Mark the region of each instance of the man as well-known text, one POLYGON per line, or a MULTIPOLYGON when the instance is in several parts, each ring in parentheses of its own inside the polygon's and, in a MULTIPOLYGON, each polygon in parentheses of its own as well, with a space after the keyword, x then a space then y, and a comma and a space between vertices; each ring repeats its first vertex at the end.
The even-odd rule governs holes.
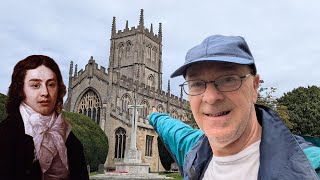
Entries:
POLYGON ((41 180, 88 180, 89 178, 82 145, 72 132, 69 123, 65 121, 61 113, 63 102, 63 98, 66 92, 66 88, 63 82, 60 70, 54 60, 49 57, 41 55, 32 55, 18 62, 14 68, 12 79, 9 89, 6 107, 8 117, 0 123, 0 179, 7 180, 41 180))
POLYGON ((207 38, 199 45, 189 50, 185 59, 185 64, 176 70, 170 77, 183 75, 187 81, 183 84, 183 88, 189 99, 192 112, 196 122, 201 130, 194 130, 189 126, 164 114, 154 112, 149 117, 150 124, 154 127, 168 149, 174 157, 185 180, 186 179, 229 179, 245 180, 264 179, 286 179, 290 180, 313 179, 319 179, 314 169, 320 168, 320 149, 306 142, 302 138, 292 135, 278 115, 269 108, 257 105, 259 79, 253 57, 243 37, 214 35, 207 38))

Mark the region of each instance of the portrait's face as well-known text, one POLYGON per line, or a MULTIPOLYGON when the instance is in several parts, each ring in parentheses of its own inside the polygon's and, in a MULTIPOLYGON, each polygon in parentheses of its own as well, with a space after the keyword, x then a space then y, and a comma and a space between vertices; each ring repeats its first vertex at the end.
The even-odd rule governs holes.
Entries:
MULTIPOLYGON (((217 90, 213 83, 209 83, 204 93, 196 96, 189 96, 190 103, 192 112, 198 125, 209 139, 210 143, 219 148, 225 147, 238 139, 242 135, 251 128, 255 115, 254 104, 257 99, 257 91, 259 80, 259 76, 249 75, 247 78, 243 78, 241 87, 235 91, 229 92, 221 92, 217 90)), ((242 76, 246 75, 251 73, 249 66, 229 63, 211 62, 204 62, 195 64, 188 68, 186 75, 186 80, 197 80, 212 81, 221 76, 236 74, 242 76)))
POLYGON ((23 101, 35 111, 43 115, 49 115, 54 111, 57 98, 58 94, 58 84, 56 76, 54 72, 50 69, 43 65, 42 65, 34 69, 31 69, 26 71, 26 75, 24 81, 24 85, 23 89, 25 97, 23 101))

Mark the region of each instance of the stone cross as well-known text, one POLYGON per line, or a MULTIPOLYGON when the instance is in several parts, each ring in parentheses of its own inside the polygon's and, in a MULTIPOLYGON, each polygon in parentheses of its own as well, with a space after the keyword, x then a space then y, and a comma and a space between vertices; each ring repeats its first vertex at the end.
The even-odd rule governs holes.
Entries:
POLYGON ((128 105, 129 110, 130 109, 133 109, 133 115, 131 121, 132 127, 131 134, 131 138, 130 149, 135 150, 137 150, 136 143, 137 126, 138 112, 137 108, 142 108, 145 106, 141 105, 137 105, 135 94, 135 92, 133 92, 134 94, 134 104, 132 105, 128 105))

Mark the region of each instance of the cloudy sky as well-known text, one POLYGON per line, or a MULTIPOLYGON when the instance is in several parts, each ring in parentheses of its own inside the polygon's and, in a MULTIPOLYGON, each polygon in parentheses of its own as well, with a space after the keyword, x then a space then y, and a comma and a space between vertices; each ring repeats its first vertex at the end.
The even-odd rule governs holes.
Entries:
MULTIPOLYGON (((45 54, 56 60, 62 70, 65 83, 67 83, 69 66, 71 60, 78 65, 78 70, 83 68, 92 55, 98 64, 107 67, 109 55, 112 16, 117 17, 117 29, 123 29, 127 19, 130 27, 138 25, 140 9, 144 9, 145 25, 149 29, 151 22, 156 33, 160 22, 163 24, 163 87, 166 89, 170 74, 183 63, 186 52, 192 47, 200 43, 206 37, 213 34, 236 35, 242 36, 247 40, 256 61, 258 71, 264 81, 264 87, 277 87, 276 97, 280 97, 284 93, 300 86, 316 85, 320 86, 320 72, 319 68, 320 56, 320 26, 319 22, 320 16, 320 1, 316 0, 272 0, 264 1, 244 0, 240 1, 234 0, 200 0, 196 1, 168 0, 155 1, 147 0, 58 0, 26 1, 20 0, 5 0, 0 3, 0 92, 6 94, 14 65, 20 60, 31 54, 45 54)), ((171 84, 173 93, 179 95, 178 84, 183 82, 183 78, 173 78, 171 84)))

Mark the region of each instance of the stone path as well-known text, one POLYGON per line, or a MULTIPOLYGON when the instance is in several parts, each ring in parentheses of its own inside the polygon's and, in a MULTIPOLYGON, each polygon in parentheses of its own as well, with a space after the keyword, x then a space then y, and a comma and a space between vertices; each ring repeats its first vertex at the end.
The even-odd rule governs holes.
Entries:
POLYGON ((174 178, 163 176, 165 175, 159 175, 155 173, 141 174, 119 173, 121 172, 108 172, 104 174, 99 174, 92 176, 90 176, 90 180, 120 180, 135 179, 139 179, 144 180, 142 179, 153 180, 161 180, 168 179, 172 179, 174 178))

